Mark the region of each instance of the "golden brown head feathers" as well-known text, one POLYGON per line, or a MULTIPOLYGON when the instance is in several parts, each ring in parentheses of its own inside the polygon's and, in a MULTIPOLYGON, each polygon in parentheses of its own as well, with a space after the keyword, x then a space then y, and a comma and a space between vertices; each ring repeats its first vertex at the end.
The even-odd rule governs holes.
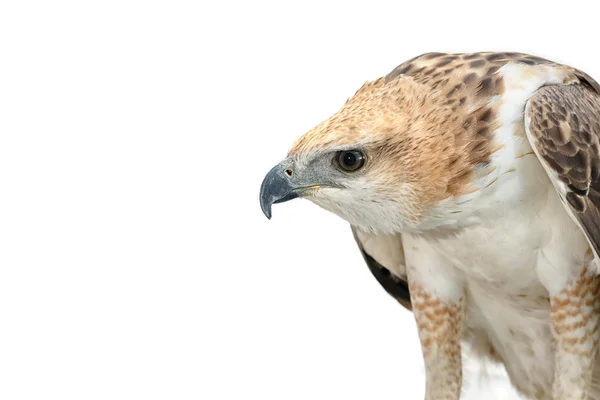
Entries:
POLYGON ((392 80, 380 79, 367 83, 334 115, 298 139, 288 154, 300 159, 310 156, 311 152, 316 150, 342 148, 360 148, 366 152, 368 164, 366 173, 372 181, 377 182, 380 191, 392 192, 399 183, 411 185, 418 199, 419 214, 424 213, 429 204, 459 192, 465 184, 470 170, 467 148, 469 127, 464 125, 464 116, 451 107, 447 99, 439 93, 433 92, 426 86, 407 76, 400 76, 392 80))

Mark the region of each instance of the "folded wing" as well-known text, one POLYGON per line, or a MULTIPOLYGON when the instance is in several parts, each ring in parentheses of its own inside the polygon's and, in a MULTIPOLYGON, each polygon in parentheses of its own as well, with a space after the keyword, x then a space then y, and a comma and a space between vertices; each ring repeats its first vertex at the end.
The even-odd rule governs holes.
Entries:
POLYGON ((544 166, 567 210, 585 233, 596 255, 600 254, 600 86, 588 76, 578 76, 580 83, 565 85, 546 86, 539 89, 529 100, 526 109, 525 121, 527 136, 534 151, 544 166))
POLYGON ((386 291, 408 310, 412 310, 409 291, 406 274, 406 270, 402 239, 401 234, 389 235, 366 233, 352 227, 353 234, 365 261, 371 272, 386 291))

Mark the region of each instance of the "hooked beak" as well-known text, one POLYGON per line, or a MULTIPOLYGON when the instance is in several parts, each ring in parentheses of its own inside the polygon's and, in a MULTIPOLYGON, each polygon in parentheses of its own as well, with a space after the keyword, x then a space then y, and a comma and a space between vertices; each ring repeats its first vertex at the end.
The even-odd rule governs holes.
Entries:
POLYGON ((278 164, 267 173, 262 183, 260 191, 260 200, 261 208, 266 217, 270 219, 272 214, 271 211, 272 204, 285 202, 293 199, 299 197, 298 188, 294 187, 290 181, 291 169, 286 169, 280 164, 278 164), (286 171, 289 175, 286 175, 286 171))

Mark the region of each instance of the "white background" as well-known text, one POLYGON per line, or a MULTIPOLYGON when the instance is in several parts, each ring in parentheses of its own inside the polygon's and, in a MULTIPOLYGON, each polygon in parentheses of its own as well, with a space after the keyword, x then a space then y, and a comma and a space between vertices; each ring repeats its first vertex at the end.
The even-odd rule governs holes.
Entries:
MULTIPOLYGON (((293 140, 337 110, 362 83, 387 73, 402 61, 428 51, 462 52, 488 50, 523 51, 565 62, 600 77, 598 13, 589 2, 500 2, 365 2, 361 4, 318 2, 84 1, 5 1, 0 4, 0 399, 420 399, 425 382, 413 318, 380 288, 362 261, 346 223, 311 204, 300 200, 274 207, 274 220, 268 221, 259 210, 258 191, 263 175, 285 155, 293 140)), ((492 398, 471 389, 469 398, 492 398)), ((496 398, 509 398, 497 388, 496 398)))

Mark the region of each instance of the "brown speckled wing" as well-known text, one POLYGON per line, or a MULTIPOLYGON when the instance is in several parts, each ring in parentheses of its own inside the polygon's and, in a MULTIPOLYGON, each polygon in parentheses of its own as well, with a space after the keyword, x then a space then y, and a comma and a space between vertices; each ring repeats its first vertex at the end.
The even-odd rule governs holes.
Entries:
POLYGON ((578 75, 582 84, 550 86, 542 87, 529 99, 526 116, 530 119, 528 136, 532 146, 548 169, 550 177, 557 182, 558 190, 565 205, 570 208, 587 236, 596 253, 600 253, 600 96, 597 83, 587 76, 578 75))
POLYGON ((378 282, 386 291, 390 295, 398 301, 403 306, 412 312, 412 307, 410 298, 410 294, 406 277, 397 277, 387 268, 376 259, 377 255, 367 253, 354 227, 352 227, 353 234, 357 244, 369 269, 378 282))

